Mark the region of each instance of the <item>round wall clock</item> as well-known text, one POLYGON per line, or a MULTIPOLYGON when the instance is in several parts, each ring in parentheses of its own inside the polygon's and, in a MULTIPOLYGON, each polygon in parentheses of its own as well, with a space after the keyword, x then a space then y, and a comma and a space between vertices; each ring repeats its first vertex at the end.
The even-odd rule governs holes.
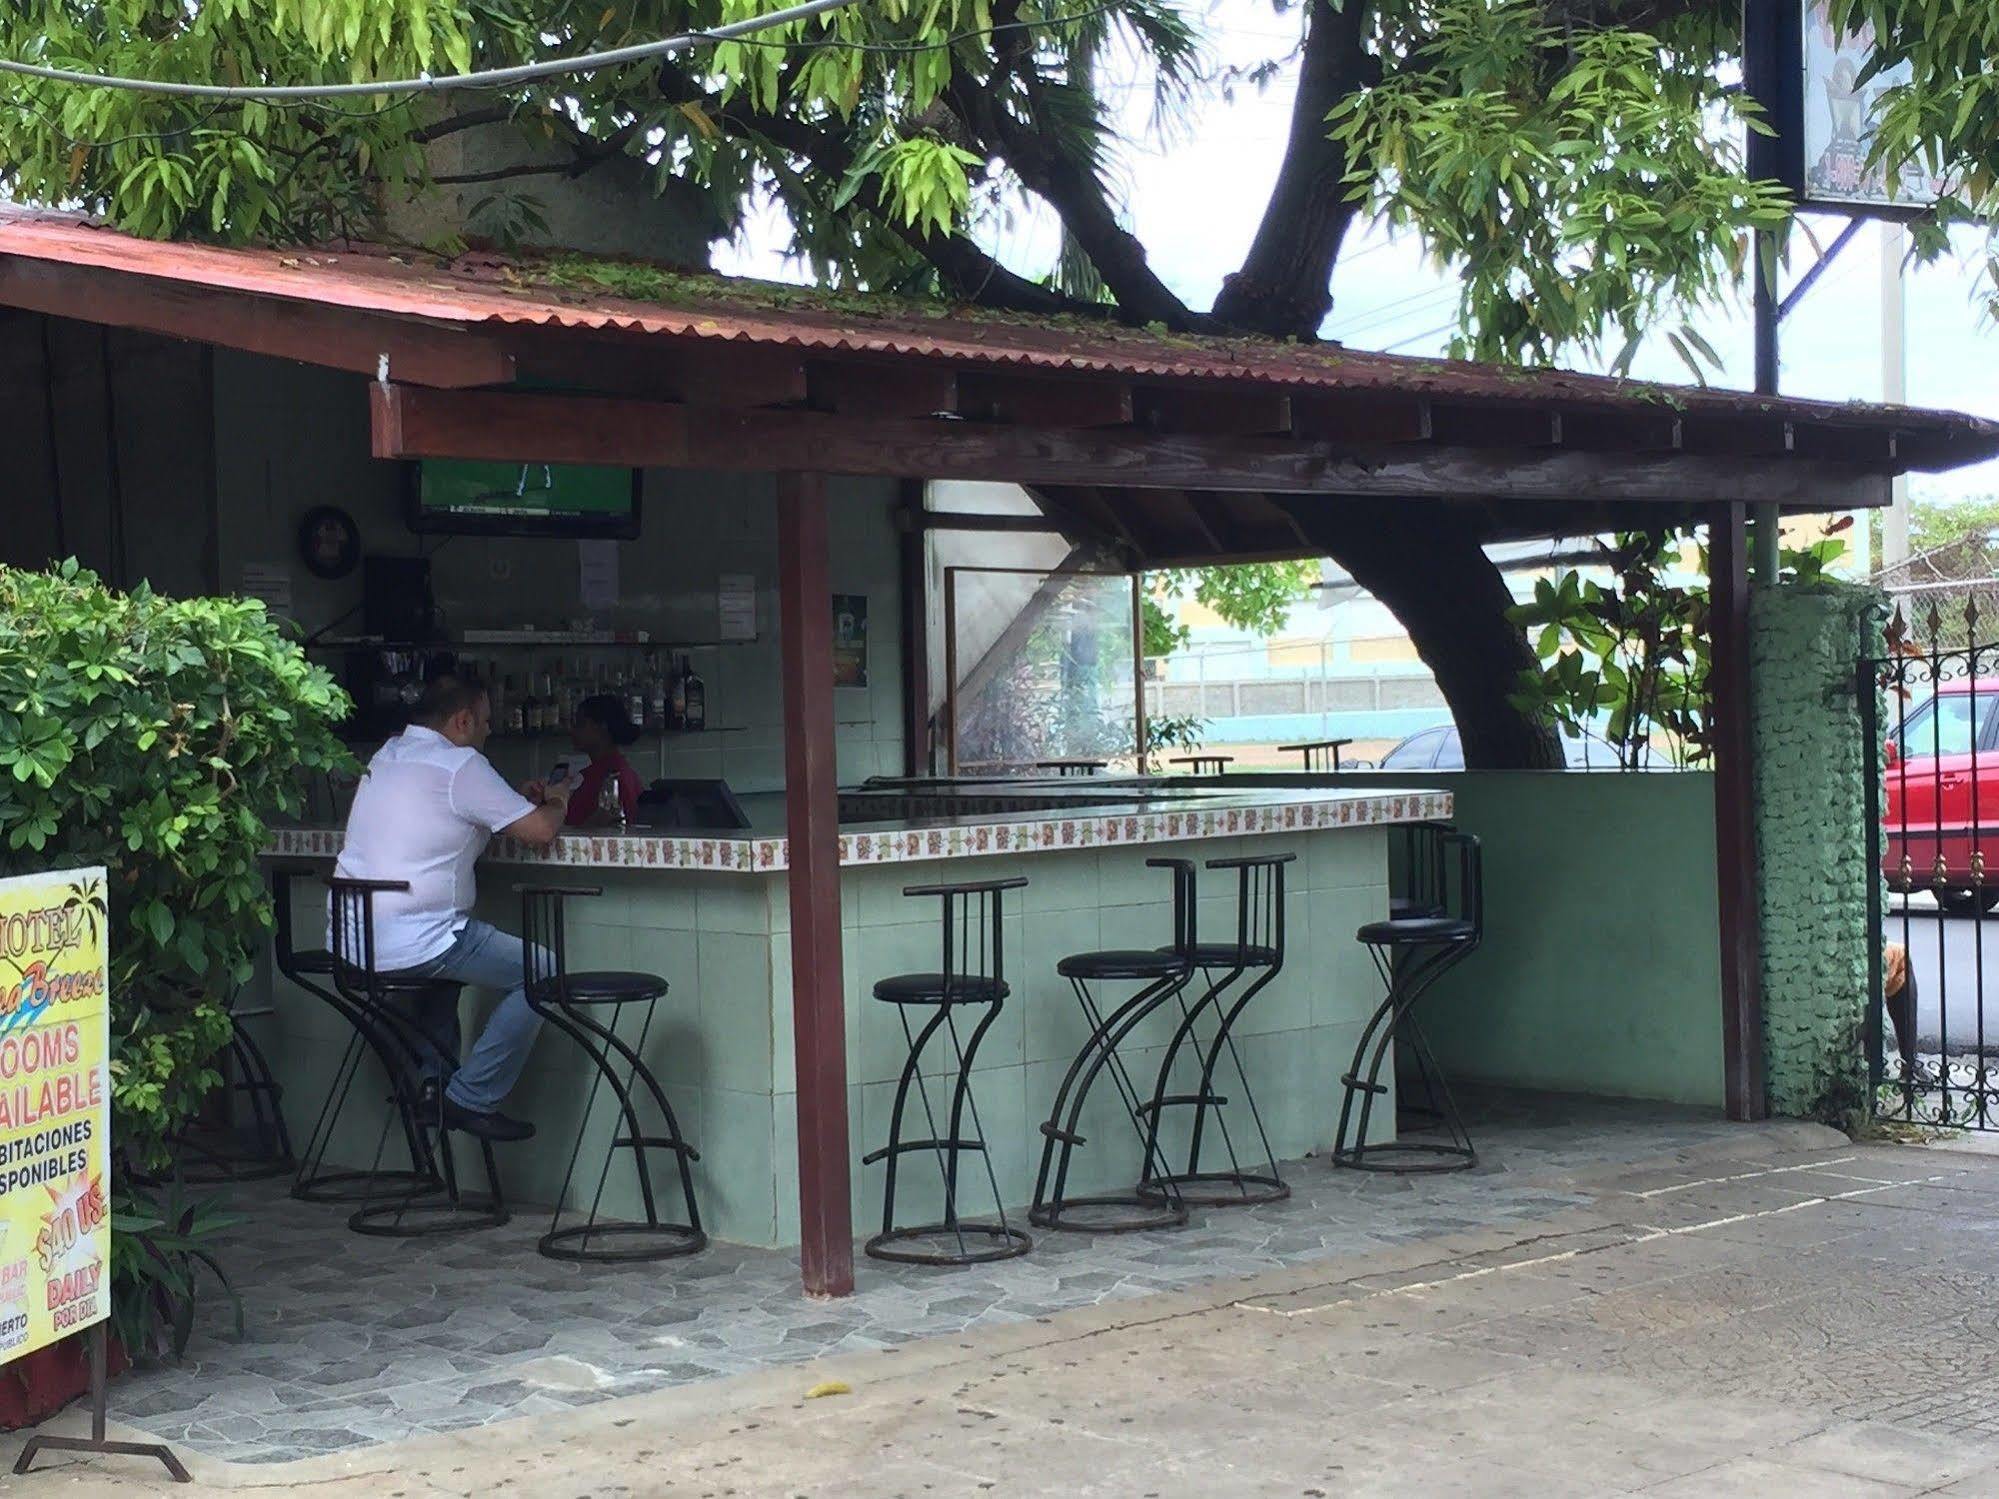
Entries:
POLYGON ((301 558, 308 570, 319 578, 331 580, 341 578, 352 572, 360 560, 361 544, 356 524, 348 512, 332 506, 317 506, 308 510, 301 520, 298 533, 298 545, 301 558))

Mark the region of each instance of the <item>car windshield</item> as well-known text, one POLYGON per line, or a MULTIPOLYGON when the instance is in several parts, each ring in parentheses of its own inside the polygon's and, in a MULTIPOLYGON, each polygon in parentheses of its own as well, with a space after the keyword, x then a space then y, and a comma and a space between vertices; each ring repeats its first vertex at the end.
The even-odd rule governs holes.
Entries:
POLYGON ((1963 755, 1972 753, 1974 746, 1983 742, 1997 698, 1984 695, 1950 694, 1932 698, 1910 713, 1895 735, 1904 757, 1963 755))

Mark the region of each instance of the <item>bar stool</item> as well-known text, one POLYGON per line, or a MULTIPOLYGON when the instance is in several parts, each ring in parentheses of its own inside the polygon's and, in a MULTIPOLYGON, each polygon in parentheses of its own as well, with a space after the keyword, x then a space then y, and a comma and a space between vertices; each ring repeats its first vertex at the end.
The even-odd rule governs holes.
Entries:
POLYGON ((600 897, 601 887, 522 887, 525 993, 530 1007, 584 1050, 595 1071, 548 1231, 537 1241, 538 1252, 551 1259, 590 1263, 645 1263, 692 1254, 706 1247, 690 1168, 700 1155, 682 1134, 662 1088, 641 1057, 659 1001, 668 991, 667 981, 652 974, 618 971, 570 972, 566 952, 565 900, 600 897), (611 1139, 587 1217, 580 1223, 563 1225, 563 1212, 600 1087, 607 1082, 616 1097, 623 1131, 611 1139), (598 1221, 612 1160, 621 1148, 630 1151, 645 1216, 643 1222, 598 1221), (684 1223, 661 1219, 647 1152, 669 1151, 676 1161, 685 1208, 684 1223), (664 1131, 648 1132, 642 1121, 641 1104, 650 1097, 664 1131), (619 1032, 620 1019, 630 1010, 640 1015, 636 1038, 628 1043, 619 1032))
POLYGON ((1060 778, 1096 776, 1109 765, 1107 761, 1088 759, 1053 759, 1036 762, 1035 769, 1040 770, 1054 770, 1060 778))
POLYGON ((1221 774, 1226 766, 1234 761, 1233 755, 1198 753, 1184 756, 1171 757, 1168 763, 1191 766, 1194 775, 1211 774, 1221 774))
POLYGON ((296 1200, 326 1204, 348 1205, 370 1201, 393 1189, 438 1188, 441 1184, 427 1163, 417 1122, 401 1090, 390 1089, 391 1120, 400 1121, 411 1164, 410 1169, 329 1169, 324 1161, 365 1056, 374 1055, 389 1076, 403 1062, 400 1049, 365 1012, 347 1001, 333 985, 335 965, 331 951, 319 949, 296 950, 293 944, 292 869, 274 865, 271 876, 274 910, 274 963, 279 972, 303 990, 322 1001, 350 1026, 349 1038, 299 1161, 290 1194, 296 1200))
POLYGON ((1386 996, 1362 1031, 1350 1072, 1340 1079, 1345 1089, 1333 1158, 1335 1165, 1398 1174, 1429 1173, 1469 1169, 1477 1163, 1475 1150, 1413 1009, 1439 978, 1478 948, 1483 934, 1481 849, 1476 836, 1454 831, 1441 835, 1439 844, 1458 853, 1458 909, 1371 922, 1359 928, 1358 940, 1366 944, 1386 987, 1386 996), (1390 1090, 1378 1080, 1391 1044, 1399 1036, 1407 1040, 1448 1139, 1442 1142, 1413 1140, 1371 1143, 1368 1137, 1374 1099, 1390 1090), (1356 1095, 1361 1099, 1356 1130, 1348 1143, 1356 1095))
POLYGON ((942 971, 901 974, 881 979, 872 987, 875 1000, 896 1007, 909 1051, 898 1081, 886 1145, 863 1156, 863 1165, 886 1162, 881 1230, 865 1243, 865 1253, 880 1260, 923 1265, 964 1266, 1017 1257, 1033 1247, 1029 1235, 1007 1223, 1003 1199, 970 1085, 977 1050, 1011 992, 1004 976, 1002 921, 1004 893, 1027 886, 1024 877, 1001 880, 906 887, 906 898, 941 898, 942 971), (941 1219, 929 1224, 901 1225, 896 1222, 897 1169, 902 1155, 925 1151, 935 1154, 944 1183, 941 1219), (920 1069, 925 1049, 941 1027, 947 1031, 956 1065, 947 1130, 942 1134, 920 1069), (984 1158, 998 1222, 967 1221, 960 1217, 958 1194, 960 1157, 969 1151, 984 1158), (912 1081, 922 1103, 927 1139, 903 1138, 904 1112, 912 1081), (960 1036, 957 1013, 973 1007, 984 1007, 967 1039, 960 1036), (912 1029, 911 1010, 928 1008, 931 1013, 919 1029, 912 1029), (962 1128, 968 1107, 974 1132, 969 1137, 962 1128))
POLYGON ((1393 831, 1402 845, 1399 866, 1394 870, 1390 896, 1390 917, 1404 917, 1439 914, 1447 908, 1446 865, 1443 840, 1454 830, 1447 823, 1421 822, 1397 826, 1393 831))
POLYGON ((1067 956, 1058 962, 1058 973, 1070 981, 1092 1029, 1059 1086, 1048 1120, 1039 1127, 1045 1139, 1029 1221, 1040 1227, 1058 1230, 1126 1232, 1185 1224, 1190 1214, 1186 1202, 1158 1154, 1145 1102, 1119 1053, 1120 1044, 1148 1017, 1183 991, 1195 972, 1195 864, 1189 859, 1150 859, 1147 866, 1170 870, 1173 884, 1173 943, 1160 949, 1094 951, 1067 956), (1145 1153, 1139 1180, 1155 1183, 1157 1191, 1071 1197, 1066 1189, 1074 1150, 1087 1142, 1079 1127, 1089 1091, 1100 1073, 1109 1070, 1145 1153), (1106 1014, 1089 988, 1091 983, 1136 982, 1142 987, 1106 1014))
POLYGON ((1308 772, 1336 772, 1339 768, 1339 751, 1354 742, 1351 738, 1338 738, 1312 742, 1279 746, 1280 753, 1300 753, 1303 758, 1303 768, 1308 772))
MULTIPOLYGON (((378 969, 375 954, 373 900, 378 893, 408 891, 408 882, 354 880, 329 878, 334 985, 337 991, 363 1018, 370 1041, 389 1074, 392 1114, 383 1124, 372 1169, 378 1184, 394 1182, 380 1167, 391 1124, 399 1117, 411 1133, 416 1178, 401 1191, 369 1196, 347 1219, 351 1231, 371 1237, 427 1238, 504 1226, 510 1218, 490 1140, 478 1141, 489 1190, 484 1196, 465 1193, 458 1180, 451 1129, 444 1120, 442 1077, 424 1075, 426 1052, 440 1046, 424 1029, 415 1008, 424 1001, 458 994, 458 983, 378 969)), ((455 1054, 441 1059, 455 1066, 455 1054)))
POLYGON ((1162 1117, 1168 1107, 1192 1106, 1194 1110, 1186 1169, 1166 1177, 1149 1174, 1140 1180, 1139 1195, 1162 1202, 1172 1195, 1198 1198, 1202 1206, 1240 1206, 1284 1200, 1292 1194, 1280 1171, 1232 1033, 1247 1005, 1281 972, 1285 959, 1285 866, 1295 861, 1295 853, 1209 860, 1209 870, 1234 871, 1237 877, 1237 921, 1234 941, 1193 943, 1193 960, 1209 987, 1190 1006, 1181 990, 1182 1017, 1163 1059, 1147 1113, 1149 1130, 1145 1161, 1164 1160, 1157 1140, 1162 1117), (1243 1170, 1222 1108, 1230 1101, 1214 1092, 1214 1078, 1224 1048, 1229 1055, 1238 1086, 1262 1147, 1265 1172, 1243 1170), (1180 1050, 1190 1044, 1200 1063, 1198 1087, 1191 1093, 1169 1094, 1167 1090, 1180 1050), (1225 1169, 1203 1171, 1201 1163, 1205 1126, 1212 1111, 1230 1165, 1225 1169), (1196 1034, 1196 1022, 1209 1011, 1216 1015, 1215 1033, 1204 1045, 1196 1034), (1254 977, 1230 998, 1230 991, 1252 973, 1254 977))
POLYGON ((170 1141, 175 1149, 198 1158, 197 1163, 176 1161, 175 1173, 185 1184, 198 1185, 256 1182, 294 1173, 298 1164, 281 1105, 282 1091, 263 1053, 243 1022, 276 1014, 272 1004, 246 1009, 239 1006, 240 990, 227 1007, 231 1033, 220 1054, 226 1082, 219 1095, 229 1104, 228 1115, 233 1123, 236 1101, 243 1101, 250 1112, 253 1143, 246 1146, 226 1136, 215 1140, 200 1130, 180 1129, 170 1141))

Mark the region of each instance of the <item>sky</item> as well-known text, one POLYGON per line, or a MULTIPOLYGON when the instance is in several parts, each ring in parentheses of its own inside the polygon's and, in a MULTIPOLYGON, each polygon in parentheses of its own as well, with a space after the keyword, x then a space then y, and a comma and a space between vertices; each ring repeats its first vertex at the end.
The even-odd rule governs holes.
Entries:
MULTIPOLYGON (((1240 264, 1268 197, 1288 130, 1295 79, 1289 71, 1265 88, 1203 89, 1170 139, 1151 132, 1152 88, 1140 64, 1106 69, 1126 145, 1116 174, 1129 225, 1147 248, 1154 270, 1190 306, 1210 306, 1224 276, 1240 264)), ((1840 400, 1881 400, 1884 228, 1868 223, 1783 323, 1780 386, 1785 394, 1840 400)), ((1949 407, 1999 420, 1999 332, 1978 303, 1978 242, 1967 237, 1956 257, 1904 273, 1908 403, 1949 407)), ((1429 263, 1417 241, 1370 226, 1350 236, 1334 278, 1334 310, 1324 332, 1351 347, 1416 354, 1443 353, 1457 308, 1455 279, 1429 263)), ((1280 54, 1296 37, 1295 15, 1277 16, 1267 0, 1216 0, 1206 11, 1212 62, 1241 64, 1280 54)), ((1053 263, 1060 235, 1053 215, 1030 208, 981 228, 981 238, 1009 268, 1036 275, 1053 263)), ((1751 323, 1745 303, 1698 324, 1725 364, 1709 383, 1746 388, 1753 384, 1751 323)), ((799 272, 782 261, 782 223, 767 217, 752 226, 741 243, 718 251, 717 267, 737 273, 794 279, 799 272)), ((1912 475, 1910 492, 1920 499, 1999 494, 1999 462, 1941 475, 1912 475)), ((1642 347, 1632 373, 1645 378, 1684 383, 1689 372, 1661 337, 1642 347)), ((1804 223, 1821 245, 1830 243, 1845 221, 1813 214, 1804 223)), ((1796 235, 1786 285, 1815 255, 1810 241, 1796 235)))

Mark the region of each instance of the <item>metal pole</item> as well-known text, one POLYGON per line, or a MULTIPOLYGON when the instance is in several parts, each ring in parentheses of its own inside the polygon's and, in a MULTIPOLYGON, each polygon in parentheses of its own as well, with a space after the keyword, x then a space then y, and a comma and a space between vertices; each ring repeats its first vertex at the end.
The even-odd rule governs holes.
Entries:
MULTIPOLYGON (((1907 229, 1901 222, 1887 221, 1881 225, 1881 294, 1882 400, 1892 404, 1904 404, 1907 398, 1904 264, 1907 252, 1907 229)), ((1878 565, 1883 571, 1903 565, 1909 557, 1909 501, 1907 476, 1899 473, 1892 478, 1891 502, 1882 519, 1882 550, 1878 565)))
POLYGON ((781 472, 777 478, 781 655, 784 685, 788 883, 791 929, 802 1279, 808 1295, 845 1296, 854 1288, 836 769, 833 695, 832 604, 828 567, 828 524, 823 475, 781 472))
MULTIPOLYGON (((1779 303, 1777 287, 1776 238, 1769 230, 1756 229, 1754 236, 1753 296, 1755 389, 1758 394, 1776 396, 1780 388, 1779 303)), ((1775 582, 1779 569, 1779 516, 1776 504, 1754 506, 1754 577, 1766 584, 1775 582)))
POLYGON ((1760 938, 1748 651, 1749 601, 1746 559, 1746 505, 1725 503, 1712 508, 1709 537, 1711 646, 1710 683, 1714 768, 1718 917, 1720 941, 1725 1105, 1729 1119, 1747 1121, 1767 1117, 1760 976, 1760 938))

